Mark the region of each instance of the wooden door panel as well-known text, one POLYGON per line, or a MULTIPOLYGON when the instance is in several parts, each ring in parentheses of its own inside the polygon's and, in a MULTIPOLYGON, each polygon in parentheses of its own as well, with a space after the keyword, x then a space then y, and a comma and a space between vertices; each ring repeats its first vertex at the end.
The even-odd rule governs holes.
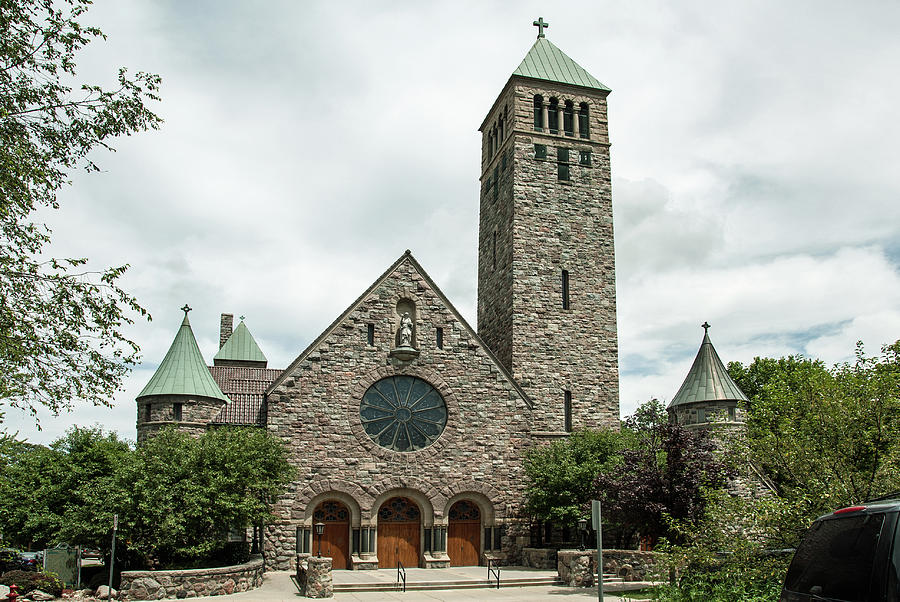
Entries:
POLYGON ((447 541, 447 550, 451 566, 475 566, 479 565, 480 547, 480 539, 481 525, 480 521, 450 521, 448 526, 447 541))
POLYGON ((349 523, 327 522, 321 537, 321 556, 331 557, 333 562, 332 565, 333 569, 347 569, 349 565, 349 523))
POLYGON ((378 527, 377 552, 379 563, 379 568, 396 568, 398 560, 405 567, 419 567, 419 548, 420 526, 418 522, 379 522, 378 527))

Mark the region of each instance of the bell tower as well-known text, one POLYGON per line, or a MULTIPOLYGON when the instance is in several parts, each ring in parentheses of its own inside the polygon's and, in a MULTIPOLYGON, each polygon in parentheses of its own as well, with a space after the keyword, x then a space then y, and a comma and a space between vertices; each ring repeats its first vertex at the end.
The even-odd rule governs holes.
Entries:
POLYGON ((538 27, 538 38, 498 96, 479 129, 483 136, 482 146, 478 272, 478 329, 481 336, 534 402, 533 434, 559 435, 579 428, 617 425, 619 417, 615 269, 607 107, 610 90, 548 40, 543 30, 550 25, 541 18, 533 24, 538 27))

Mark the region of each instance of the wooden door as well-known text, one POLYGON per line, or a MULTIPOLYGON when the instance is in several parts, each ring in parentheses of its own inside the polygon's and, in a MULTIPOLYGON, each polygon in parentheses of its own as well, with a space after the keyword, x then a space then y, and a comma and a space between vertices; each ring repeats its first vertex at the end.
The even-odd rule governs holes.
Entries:
POLYGON ((319 540, 313 542, 314 546, 311 553, 332 558, 332 569, 348 569, 350 557, 350 514, 346 506, 337 501, 329 500, 319 505, 315 510, 313 517, 315 522, 323 522, 325 526, 321 536, 315 536, 319 540))
POLYGON ((419 561, 419 538, 420 532, 419 523, 405 522, 381 522, 378 526, 377 554, 379 562, 379 568, 396 568, 399 561, 405 568, 418 567, 419 561))
POLYGON ((329 522, 325 524, 324 532, 321 537, 321 556, 326 557, 332 557, 332 569, 347 569, 349 566, 349 558, 350 554, 349 545, 349 523, 329 522))
POLYGON ((480 539, 481 525, 480 521, 451 521, 448 526, 447 539, 447 550, 451 566, 475 566, 479 564, 480 539))
POLYGON ((396 568, 399 561, 406 568, 419 566, 421 521, 420 511, 414 502, 408 498, 396 497, 388 500, 381 506, 378 512, 377 541, 377 554, 379 562, 379 568, 396 568))
POLYGON ((461 500, 453 504, 448 515, 447 550, 451 566, 475 566, 479 564, 481 544, 481 522, 480 511, 477 504, 469 500, 461 500))

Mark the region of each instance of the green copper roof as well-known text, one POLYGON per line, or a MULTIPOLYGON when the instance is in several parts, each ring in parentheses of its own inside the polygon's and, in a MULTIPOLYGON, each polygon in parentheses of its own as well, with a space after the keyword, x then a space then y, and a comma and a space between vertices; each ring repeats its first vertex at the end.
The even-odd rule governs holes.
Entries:
POLYGON ((242 320, 214 358, 216 360, 249 361, 253 361, 266 362, 267 360, 257 344, 255 340, 242 320))
POLYGON ((557 47, 544 37, 539 37, 519 66, 512 74, 520 76, 563 83, 607 91, 611 90, 600 82, 557 47))
MULTIPOLYGON (((697 402, 724 400, 731 400, 748 401, 747 397, 732 380, 714 348, 706 331, 704 337, 696 357, 684 382, 670 403, 669 407, 697 402)), ((708 330, 708 324, 704 324, 704 328, 708 330)))
POLYGON ((228 400, 213 379, 199 349, 187 316, 189 309, 186 305, 185 316, 180 328, 169 350, 153 376, 137 397, 137 399, 148 396, 165 395, 187 395, 219 399, 227 402, 228 400))

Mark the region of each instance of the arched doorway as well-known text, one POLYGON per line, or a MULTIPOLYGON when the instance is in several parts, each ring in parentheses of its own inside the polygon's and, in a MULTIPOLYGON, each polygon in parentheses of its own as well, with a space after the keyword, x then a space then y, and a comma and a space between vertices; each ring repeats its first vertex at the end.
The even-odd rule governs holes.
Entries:
POLYGON ((479 564, 481 537, 481 515, 477 504, 469 500, 460 500, 453 504, 448 514, 447 551, 451 566, 471 566, 479 564))
POLYGON ((318 541, 314 541, 311 552, 317 556, 320 552, 323 557, 332 557, 332 569, 349 569, 350 548, 349 544, 350 532, 350 512, 342 503, 332 500, 327 500, 317 506, 313 515, 313 523, 323 522, 325 525, 323 533, 318 541))
POLYGON ((410 499, 403 497, 395 497, 387 500, 378 511, 377 538, 377 554, 379 562, 379 568, 396 568, 399 561, 405 567, 418 567, 420 554, 420 532, 421 514, 417 505, 410 499))

